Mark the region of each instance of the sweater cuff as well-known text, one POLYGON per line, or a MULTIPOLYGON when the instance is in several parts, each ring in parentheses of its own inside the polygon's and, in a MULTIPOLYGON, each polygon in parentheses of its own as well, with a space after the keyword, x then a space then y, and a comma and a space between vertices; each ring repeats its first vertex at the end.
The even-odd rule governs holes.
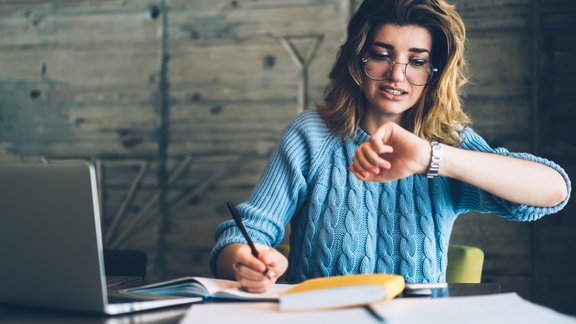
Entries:
MULTIPOLYGON (((218 278, 217 269, 216 264, 217 258, 222 250, 227 246, 234 243, 247 244, 240 231, 237 227, 228 227, 227 229, 220 231, 217 228, 216 233, 216 243, 213 248, 211 252, 209 262, 211 271, 214 277, 218 278)), ((218 227, 220 228, 225 224, 222 224, 218 227)))
POLYGON ((546 215, 553 214, 558 212, 564 208, 568 202, 571 194, 571 182, 567 174, 562 168, 555 164, 551 164, 543 163, 550 167, 559 173, 564 179, 566 184, 567 194, 565 199, 559 203, 554 206, 550 207, 539 207, 528 205, 524 205, 516 204, 513 209, 515 214, 526 215, 531 217, 525 220, 531 221, 536 220, 546 215))
POLYGON ((506 217, 510 220, 530 221, 534 221, 546 215, 552 214, 557 212, 564 208, 566 204, 567 204, 571 194, 571 182, 565 170, 557 164, 547 159, 541 157, 537 157, 528 153, 511 153, 506 150, 501 148, 498 148, 494 151, 499 154, 510 156, 542 164, 547 166, 558 172, 563 178, 566 184, 567 194, 565 199, 556 205, 551 207, 538 207, 529 205, 513 204, 511 206, 512 215, 521 215, 520 220, 516 217, 506 217))

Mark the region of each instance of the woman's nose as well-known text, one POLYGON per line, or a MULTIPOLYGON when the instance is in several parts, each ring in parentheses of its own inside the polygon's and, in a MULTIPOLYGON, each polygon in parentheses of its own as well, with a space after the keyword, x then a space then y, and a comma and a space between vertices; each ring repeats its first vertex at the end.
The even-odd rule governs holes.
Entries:
POLYGON ((405 64, 396 62, 392 62, 392 66, 390 71, 389 78, 393 81, 398 81, 396 82, 404 81, 405 79, 405 74, 404 70, 405 68, 405 64))

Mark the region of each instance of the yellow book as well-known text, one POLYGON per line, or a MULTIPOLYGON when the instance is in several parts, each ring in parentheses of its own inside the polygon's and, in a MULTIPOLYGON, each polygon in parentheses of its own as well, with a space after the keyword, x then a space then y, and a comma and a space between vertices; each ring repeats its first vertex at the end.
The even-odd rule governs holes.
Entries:
POLYGON ((311 310, 357 306, 392 299, 401 293, 405 286, 405 280, 401 275, 389 274, 357 274, 351 275, 335 276, 311 279, 305 281, 286 291, 280 295, 279 301, 280 309, 284 311, 296 311, 311 310))

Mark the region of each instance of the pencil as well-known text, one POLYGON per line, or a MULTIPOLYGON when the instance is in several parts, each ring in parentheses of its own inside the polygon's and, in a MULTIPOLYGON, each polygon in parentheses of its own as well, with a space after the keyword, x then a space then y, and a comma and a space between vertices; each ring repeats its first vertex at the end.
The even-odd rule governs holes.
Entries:
MULTIPOLYGON (((227 202, 227 206, 236 224, 240 229, 249 246, 251 250, 252 255, 258 258, 259 252, 256 248, 246 228, 243 223, 241 218, 237 210, 234 205, 230 202, 227 202)), ((271 279, 268 272, 268 268, 266 265, 266 268, 263 274, 270 279, 271 279)))

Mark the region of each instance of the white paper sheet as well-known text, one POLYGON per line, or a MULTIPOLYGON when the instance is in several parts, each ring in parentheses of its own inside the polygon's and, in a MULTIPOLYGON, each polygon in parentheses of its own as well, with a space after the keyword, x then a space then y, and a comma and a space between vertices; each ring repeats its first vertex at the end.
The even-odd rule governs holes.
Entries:
MULTIPOLYGON (((463 297, 437 298, 400 298, 372 305, 372 309, 384 318, 386 324, 410 324, 415 323, 436 324, 500 324, 576 324, 576 318, 565 315, 548 308, 526 301, 514 293, 505 294, 463 297)), ((254 324, 259 323, 276 324, 291 323, 302 324, 335 323, 358 324, 379 322, 363 307, 322 311, 294 312, 280 312, 277 303, 244 303, 220 303, 198 304, 193 305, 182 320, 180 324, 215 323, 254 324)))
POLYGON ((365 308, 359 307, 354 308, 325 311, 301 312, 280 312, 277 303, 262 303, 240 302, 238 303, 220 303, 198 304, 192 306, 181 321, 180 324, 217 323, 244 324, 255 324, 259 323, 274 324, 311 324, 334 323, 350 324, 369 323, 378 323, 369 313, 365 308))
POLYGON ((576 318, 559 313, 551 309, 530 302, 523 299, 515 293, 506 294, 442 298, 400 298, 385 302, 371 305, 373 309, 386 319, 386 324, 423 323, 430 324, 484 324, 488 323, 523 324, 576 324, 576 318))

